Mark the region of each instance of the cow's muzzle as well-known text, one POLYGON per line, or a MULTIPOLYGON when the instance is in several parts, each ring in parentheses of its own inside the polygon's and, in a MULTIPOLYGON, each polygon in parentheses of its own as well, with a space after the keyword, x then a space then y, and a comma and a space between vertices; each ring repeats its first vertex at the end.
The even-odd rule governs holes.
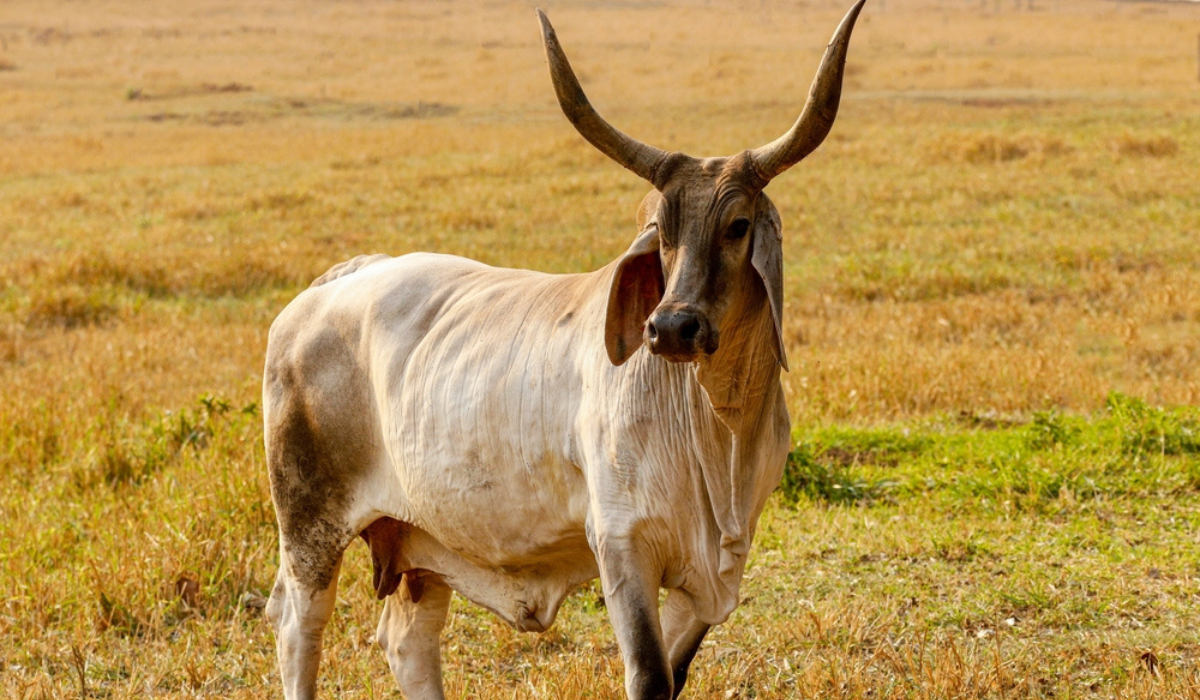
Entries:
POLYGON ((712 355, 718 348, 718 333, 712 327, 706 315, 697 309, 680 305, 657 309, 648 320, 645 327, 645 342, 651 353, 662 356, 670 361, 683 362, 696 360, 702 353, 712 355))

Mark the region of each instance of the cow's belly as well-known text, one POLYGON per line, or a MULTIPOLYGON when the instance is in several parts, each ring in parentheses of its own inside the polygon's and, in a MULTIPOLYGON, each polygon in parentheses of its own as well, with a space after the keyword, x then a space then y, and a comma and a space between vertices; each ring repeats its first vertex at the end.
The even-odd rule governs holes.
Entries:
POLYGON ((550 628, 564 599, 579 585, 598 576, 598 566, 586 543, 576 543, 558 552, 558 556, 545 556, 539 562, 513 567, 500 567, 483 565, 465 558, 429 533, 419 529, 413 532, 404 544, 406 563, 414 568, 436 573, 453 589, 466 598, 492 611, 511 625, 523 631, 541 632, 550 628))
POLYGON ((597 564, 586 538, 587 493, 581 473, 573 466, 550 458, 529 467, 508 461, 482 462, 429 458, 419 464, 400 464, 406 504, 400 515, 417 529, 403 546, 407 566, 436 573, 452 588, 471 601, 489 609, 518 629, 539 632, 550 628, 565 597, 581 583, 599 576, 597 564))
MULTIPOLYGON (((585 535, 588 496, 584 476, 575 466, 549 457, 531 465, 498 456, 467 459, 441 449, 416 463, 407 460, 397 466, 399 480, 405 495, 404 519, 428 533, 447 548, 480 565, 510 571, 551 564, 559 560, 592 556, 585 535)), ((423 451, 405 450, 409 458, 423 451)))

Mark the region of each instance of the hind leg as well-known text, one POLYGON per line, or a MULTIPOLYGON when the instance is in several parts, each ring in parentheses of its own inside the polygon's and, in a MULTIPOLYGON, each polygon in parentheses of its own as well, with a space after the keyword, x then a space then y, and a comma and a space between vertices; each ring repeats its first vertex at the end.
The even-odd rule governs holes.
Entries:
POLYGON ((330 575, 323 588, 306 585, 295 574, 295 565, 284 546, 282 550, 281 565, 266 610, 267 616, 275 630, 277 651, 285 698, 289 700, 311 700, 316 697, 316 684, 321 655, 323 632, 331 617, 335 605, 338 576, 342 557, 338 552, 329 569, 330 575))
POLYGON ((311 409, 285 390, 264 393, 265 404, 267 461, 280 538, 280 569, 266 611, 275 629, 280 669, 287 700, 311 700, 315 695, 323 632, 332 614, 343 553, 358 531, 357 524, 362 506, 356 506, 362 477, 358 465, 368 463, 370 445, 354 440, 338 440, 329 436, 347 434, 336 420, 319 421, 311 409))
POLYGON ((422 574, 419 588, 406 572, 404 582, 388 597, 377 630, 377 639, 386 654, 390 666, 407 700, 443 700, 444 694, 441 673, 440 636, 447 617, 452 591, 440 578, 433 574, 422 574))

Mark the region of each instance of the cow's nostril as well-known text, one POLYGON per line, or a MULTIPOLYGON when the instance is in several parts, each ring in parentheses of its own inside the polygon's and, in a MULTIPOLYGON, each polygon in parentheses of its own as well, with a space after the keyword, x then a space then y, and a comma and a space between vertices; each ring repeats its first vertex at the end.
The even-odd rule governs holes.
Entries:
POLYGON ((693 318, 685 322, 680 329, 680 336, 683 341, 687 342, 691 342, 695 340, 701 329, 701 325, 698 320, 693 318))
POLYGON ((657 339, 658 335, 657 329, 653 323, 648 323, 646 327, 648 338, 653 341, 657 339))

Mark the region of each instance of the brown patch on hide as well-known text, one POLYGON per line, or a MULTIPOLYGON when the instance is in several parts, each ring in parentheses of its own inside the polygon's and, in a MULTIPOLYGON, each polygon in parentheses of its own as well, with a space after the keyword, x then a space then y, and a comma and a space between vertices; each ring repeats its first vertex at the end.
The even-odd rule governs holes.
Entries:
MULTIPOLYGON (((306 399, 303 372, 288 364, 268 368, 268 382, 282 387, 283 398, 270 414, 267 457, 272 493, 286 554, 297 580, 311 590, 326 590, 332 582, 343 551, 355 534, 347 519, 355 483, 361 478, 374 446, 362 427, 349 419, 353 411, 322 413, 306 399)), ((340 353, 326 353, 330 365, 341 367, 347 364, 340 353)))
POLYGON ((327 452, 323 449, 306 407, 298 400, 286 409, 284 420, 274 426, 268 458, 272 492, 287 552, 292 561, 293 571, 299 580, 313 590, 325 590, 330 584, 348 537, 342 518, 349 501, 347 483, 330 466, 327 452))

